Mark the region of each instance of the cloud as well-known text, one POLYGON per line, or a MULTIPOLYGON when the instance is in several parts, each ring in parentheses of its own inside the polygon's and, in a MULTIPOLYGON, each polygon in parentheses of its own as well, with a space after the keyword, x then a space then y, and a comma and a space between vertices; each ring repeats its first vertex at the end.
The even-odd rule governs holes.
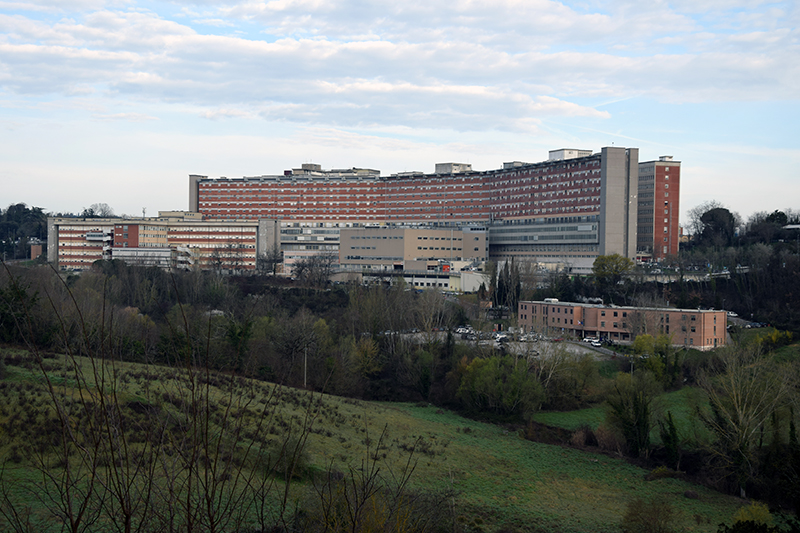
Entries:
POLYGON ((127 121, 140 122, 154 120, 158 120, 158 117, 145 115, 140 113, 116 113, 112 114, 95 114, 91 117, 98 120, 111 121, 127 121))

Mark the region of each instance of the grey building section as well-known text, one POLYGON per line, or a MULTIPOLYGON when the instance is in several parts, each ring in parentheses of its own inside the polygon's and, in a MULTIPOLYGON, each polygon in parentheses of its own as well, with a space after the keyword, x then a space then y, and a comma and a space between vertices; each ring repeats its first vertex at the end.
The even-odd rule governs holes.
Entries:
POLYGON ((189 178, 190 183, 189 186, 189 201, 188 212, 199 212, 199 203, 198 182, 203 179, 207 179, 207 176, 197 175, 190 175, 189 178))
POLYGON ((628 148, 606 147, 601 150, 601 189, 600 246, 599 255, 607 255, 616 253, 631 259, 635 258, 636 248, 637 197, 638 183, 638 148, 628 148))
POLYGON ((58 228, 55 222, 55 217, 48 217, 48 232, 47 261, 51 264, 57 266, 58 258, 58 228))
POLYGON ((275 219, 264 219, 258 219, 257 241, 256 250, 257 257, 259 257, 276 247, 280 249, 281 245, 280 238, 280 221, 275 219))
POLYGON ((435 166, 435 174, 456 174, 468 172, 472 172, 472 165, 463 163, 437 163, 435 166))

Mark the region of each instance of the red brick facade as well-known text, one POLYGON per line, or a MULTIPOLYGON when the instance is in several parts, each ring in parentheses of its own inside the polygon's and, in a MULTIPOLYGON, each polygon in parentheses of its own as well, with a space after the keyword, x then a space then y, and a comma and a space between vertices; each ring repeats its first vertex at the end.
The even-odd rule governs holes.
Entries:
POLYGON ((286 220, 347 220, 401 222, 434 222, 440 220, 455 220, 487 222, 497 218, 542 217, 569 214, 596 214, 600 211, 601 155, 596 155, 570 160, 552 161, 482 172, 383 177, 377 176, 341 177, 322 175, 265 176, 256 178, 212 179, 202 176, 191 176, 191 186, 195 188, 196 204, 189 207, 210 218, 235 219, 272 218, 286 220))
POLYGON ((663 260, 668 255, 674 255, 678 253, 680 233, 679 219, 680 211, 680 181, 681 163, 665 155, 657 161, 639 163, 639 184, 637 242, 637 256, 655 261, 663 260))

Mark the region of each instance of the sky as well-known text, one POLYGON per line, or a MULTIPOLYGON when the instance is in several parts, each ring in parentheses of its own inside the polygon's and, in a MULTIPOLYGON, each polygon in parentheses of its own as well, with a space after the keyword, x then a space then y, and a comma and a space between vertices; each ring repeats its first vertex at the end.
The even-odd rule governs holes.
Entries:
POLYGON ((0 207, 21 202, 52 212, 79 212, 94 203, 107 203, 119 215, 156 215, 158 211, 188 209, 188 174, 235 177, 279 174, 308 162, 327 168, 373 167, 385 175, 406 171, 433 172, 436 162, 471 163, 475 170, 497 169, 506 161, 539 162, 558 147, 598 150, 605 146, 637 147, 641 162, 669 155, 682 162, 681 219, 693 207, 714 199, 746 219, 755 212, 800 207, 800 3, 751 0, 598 1, 488 0, 367 1, 363 0, 186 1, 158 2, 131 0, 0 0, 0 207))

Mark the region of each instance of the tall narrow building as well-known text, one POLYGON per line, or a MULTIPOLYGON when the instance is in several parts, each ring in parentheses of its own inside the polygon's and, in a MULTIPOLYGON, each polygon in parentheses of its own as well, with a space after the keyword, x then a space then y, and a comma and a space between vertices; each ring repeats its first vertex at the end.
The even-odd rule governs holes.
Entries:
POLYGON ((658 160, 639 163, 638 182, 638 213, 636 257, 646 261, 661 261, 669 255, 677 255, 679 243, 680 185, 681 162, 673 160, 673 156, 661 156, 658 160))

